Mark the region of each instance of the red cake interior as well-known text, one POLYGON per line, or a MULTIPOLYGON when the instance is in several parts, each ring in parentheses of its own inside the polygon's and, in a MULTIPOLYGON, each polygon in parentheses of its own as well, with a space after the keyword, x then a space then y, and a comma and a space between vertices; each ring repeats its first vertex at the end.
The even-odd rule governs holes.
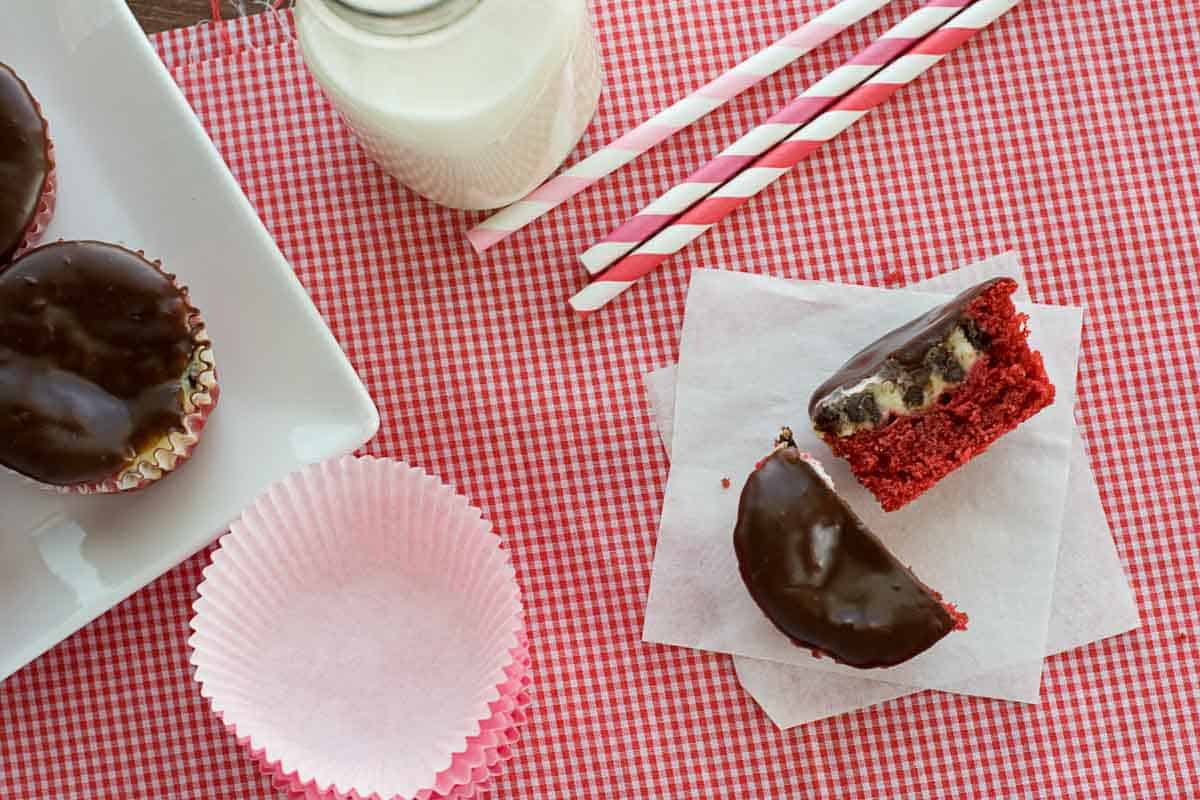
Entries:
POLYGON ((1028 347, 1027 315, 1017 313, 1010 296, 1017 286, 1006 280, 995 285, 971 302, 965 313, 991 338, 988 346, 961 385, 941 397, 932 408, 916 414, 896 417, 879 429, 861 431, 852 436, 826 438, 834 454, 847 460, 857 479, 873 493, 887 512, 899 509, 926 491, 943 477, 986 449, 992 442, 1054 401, 1055 390, 1047 375, 1041 355, 1028 347))

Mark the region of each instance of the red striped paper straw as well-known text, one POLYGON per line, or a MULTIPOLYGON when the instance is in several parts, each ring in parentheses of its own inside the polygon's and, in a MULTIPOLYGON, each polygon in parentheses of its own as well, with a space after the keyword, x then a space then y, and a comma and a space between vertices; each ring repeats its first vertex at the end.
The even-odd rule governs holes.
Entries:
POLYGON ((578 312, 587 313, 602 307, 668 258, 698 238, 724 218, 781 177, 803 160, 921 75, 1017 4, 1020 0, 978 0, 786 140, 776 146, 633 252, 606 270, 569 301, 578 312))
POLYGON ((741 171, 768 150, 794 133, 916 43, 971 4, 975 0, 930 0, 848 61, 811 86, 763 123, 755 127, 683 181, 672 188, 582 254, 580 260, 591 274, 597 274, 646 241, 691 207, 741 171))
POLYGON ((688 126, 742 92, 785 67, 892 0, 842 0, 838 4, 823 12, 801 27, 737 65, 722 75, 543 184, 524 198, 501 210, 469 231, 467 235, 475 250, 481 253, 537 219, 678 131, 688 126))

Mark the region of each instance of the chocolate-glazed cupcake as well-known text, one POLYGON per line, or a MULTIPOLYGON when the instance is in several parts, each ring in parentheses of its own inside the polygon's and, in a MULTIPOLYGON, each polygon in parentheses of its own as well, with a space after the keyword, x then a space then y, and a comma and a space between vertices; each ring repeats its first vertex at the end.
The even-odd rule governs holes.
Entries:
POLYGON ((965 627, 966 617, 916 578, 857 516, 834 489, 832 481, 816 461, 800 451, 786 428, 775 451, 762 460, 747 480, 740 499, 734 545, 740 573, 751 596, 770 621, 793 642, 859 669, 898 665, 924 651, 955 629, 965 627))
POLYGON ((134 252, 112 244, 86 241, 55 243, 32 250, 0 272, 0 465, 59 491, 81 493, 126 491, 140 488, 168 474, 190 455, 219 396, 213 356, 205 325, 186 292, 159 265, 134 252))
POLYGON ((53 214, 56 184, 54 151, 40 107, 24 82, 7 66, 0 62, 0 266, 36 244, 53 214))

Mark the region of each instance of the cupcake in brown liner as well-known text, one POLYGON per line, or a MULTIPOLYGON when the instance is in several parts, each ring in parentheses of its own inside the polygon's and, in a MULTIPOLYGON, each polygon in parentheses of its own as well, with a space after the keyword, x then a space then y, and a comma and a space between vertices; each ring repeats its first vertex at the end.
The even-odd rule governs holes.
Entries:
POLYGON ((0 63, 0 267, 38 243, 53 214, 56 195, 56 178, 54 148, 48 132, 48 124, 37 101, 21 78, 7 65, 0 63))
POLYGON ((62 493, 107 493, 140 489, 173 471, 192 454, 219 393, 211 344, 203 321, 188 294, 160 264, 117 245, 91 241, 64 241, 33 249, 0 272, 0 465, 62 493))

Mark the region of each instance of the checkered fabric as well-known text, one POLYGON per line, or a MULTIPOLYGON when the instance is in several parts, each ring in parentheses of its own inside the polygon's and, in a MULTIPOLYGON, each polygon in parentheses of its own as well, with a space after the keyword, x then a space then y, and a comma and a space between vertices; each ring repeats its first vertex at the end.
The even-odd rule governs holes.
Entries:
MULTIPOLYGON (((231 24, 233 51, 207 26, 157 38, 163 58, 379 404, 384 426, 365 452, 407 459, 449 479, 485 510, 507 538, 525 595, 536 672, 533 717, 493 795, 498 798, 839 797, 1191 798, 1200 796, 1200 567, 1200 467, 1195 389, 1200 382, 1200 116, 1198 110, 1200 16, 1191 2, 1030 0, 605 310, 582 321, 565 304, 586 279, 573 256, 917 6, 917 0, 901 0, 486 254, 477 258, 463 233, 484 215, 441 210, 400 188, 367 160, 302 67, 287 14, 231 24), (640 630, 667 464, 643 399, 641 376, 675 359, 690 266, 717 266, 778 275, 897 285, 1011 248, 1019 253, 1037 301, 1087 305, 1079 410, 1112 526, 1145 620, 1139 631, 1048 660, 1040 706, 1032 707, 927 692, 787 732, 778 731, 738 686, 729 657, 641 643, 640 630)), ((201 552, 0 685, 0 796, 18 798, 279 798, 205 707, 188 668, 187 623, 206 554, 201 552)), ((577 153, 589 152, 816 13, 828 0, 597 0, 594 5, 607 74, 600 112, 577 153)))

